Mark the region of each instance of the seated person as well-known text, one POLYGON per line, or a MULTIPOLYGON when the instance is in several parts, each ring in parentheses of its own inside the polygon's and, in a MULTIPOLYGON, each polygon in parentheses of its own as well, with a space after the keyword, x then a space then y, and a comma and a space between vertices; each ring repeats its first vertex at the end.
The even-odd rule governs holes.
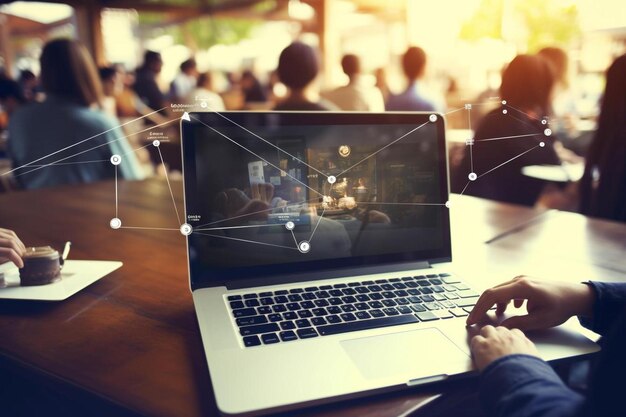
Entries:
POLYGON ((117 153, 123 157, 118 174, 125 179, 142 179, 143 175, 138 162, 123 133, 112 120, 100 110, 103 100, 102 88, 96 68, 85 47, 76 41, 64 39, 50 41, 44 48, 41 57, 41 79, 46 98, 43 102, 30 104, 19 109, 12 115, 9 125, 9 138, 8 149, 14 168, 23 167, 14 172, 17 182, 23 187, 29 189, 90 182, 113 178, 115 173, 110 160, 112 154, 117 153), (55 162, 61 164, 44 167, 55 162))
POLYGON ((320 100, 313 84, 316 79, 319 71, 319 62, 317 52, 310 46, 301 42, 294 42, 282 51, 280 55, 277 72, 280 80, 288 89, 287 97, 277 105, 273 110, 313 111, 336 110, 336 107, 330 103, 320 100))
POLYGON ((488 416, 497 417, 516 417, 581 416, 606 417, 626 414, 626 407, 621 397, 626 364, 626 283, 610 283, 592 282, 577 284, 559 283, 540 281, 521 276, 486 291, 480 298, 467 320, 468 325, 478 324, 484 319, 488 310, 493 306, 497 306, 497 314, 503 314, 511 301, 519 308, 526 299, 528 315, 508 317, 499 327, 486 326, 481 329, 481 334, 472 339, 471 348, 475 363, 481 374, 480 397, 488 416), (602 352, 594 359, 589 379, 588 392, 583 395, 568 388, 547 363, 540 359, 533 343, 525 337, 523 331, 546 328, 562 324, 573 316, 578 316, 582 324, 603 336, 601 340, 602 352))
POLYGON ((626 146, 626 82, 624 81, 626 72, 626 54, 616 59, 607 72, 606 81, 606 86, 602 101, 601 110, 595 135, 587 153, 585 171, 580 183, 580 208, 582 213, 591 216, 626 222, 626 146))
POLYGON ((508 65, 503 74, 500 90, 501 99, 507 101, 505 105, 488 113, 481 121, 475 133, 473 146, 466 146, 460 165, 456 169, 452 176, 453 190, 457 192, 466 187, 465 194, 506 202, 530 206, 534 205, 543 191, 545 181, 528 177, 522 174, 522 167, 532 165, 560 165, 560 160, 554 149, 554 139, 543 134, 547 126, 541 123, 542 117, 547 114, 553 81, 553 75, 546 61, 539 56, 519 55, 508 65), (478 178, 472 181, 469 175, 473 172, 478 178), (496 169, 493 173, 488 171, 496 169))
POLYGON ((407 80, 407 86, 404 92, 397 95, 393 95, 387 100, 386 107, 386 111, 435 111, 435 105, 422 96, 418 88, 418 81, 424 76, 426 64, 426 55, 423 49, 419 47, 409 47, 402 58, 402 65, 403 71, 407 80))
POLYGON ((350 111, 364 111, 381 112, 385 110, 382 94, 378 88, 372 85, 368 85, 363 78, 361 72, 361 64, 358 56, 351 54, 347 54, 342 59, 341 63, 343 71, 348 77, 349 81, 347 85, 340 87, 325 94, 326 98, 337 105, 341 110, 350 111))

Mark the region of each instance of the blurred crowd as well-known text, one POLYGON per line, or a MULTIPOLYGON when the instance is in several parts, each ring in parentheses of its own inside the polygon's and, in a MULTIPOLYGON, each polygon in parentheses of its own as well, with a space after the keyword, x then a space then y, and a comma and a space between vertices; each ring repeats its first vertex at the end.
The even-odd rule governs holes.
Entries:
POLYGON ((0 128, 2 135, 0 158, 9 161, 13 179, 9 183, 4 175, 0 187, 30 189, 111 179, 116 173, 111 168, 110 159, 113 154, 121 155, 123 162, 116 170, 121 178, 132 180, 181 170, 179 139, 172 123, 180 117, 177 107, 208 111, 240 110, 337 111, 379 112, 386 111, 420 111, 449 113, 448 124, 454 127, 460 124, 456 118, 468 110, 473 122, 470 143, 451 147, 450 158, 452 191, 507 202, 532 206, 537 204, 580 211, 586 214, 626 222, 626 56, 618 57, 606 73, 606 89, 602 99, 596 129, 588 146, 569 149, 562 144, 571 136, 573 111, 568 79, 567 54, 559 48, 548 47, 533 55, 518 55, 502 71, 500 88, 487 90, 468 102, 481 104, 467 110, 452 78, 443 99, 430 97, 424 77, 428 63, 427 53, 418 46, 409 47, 400 59, 405 89, 395 94, 387 86, 384 68, 366 75, 358 55, 346 54, 340 61, 347 83, 331 90, 321 90, 319 52, 308 44, 296 41, 282 50, 275 71, 269 74, 257 74, 249 69, 236 74, 218 74, 200 71, 193 57, 181 62, 179 72, 167 87, 161 84, 162 56, 156 51, 146 51, 141 66, 130 72, 120 64, 97 68, 85 47, 75 40, 57 39, 47 43, 42 50, 40 75, 24 69, 16 80, 0 74, 0 128), (582 180, 562 183, 553 183, 524 175, 521 168, 533 165, 561 166, 565 163, 585 164, 582 180), (161 126, 164 133, 161 150, 150 146, 149 128, 161 126), (485 174, 498 165, 497 175, 482 175, 478 181, 468 180, 469 173, 485 174), (226 86, 216 89, 216 78, 226 86), (551 135, 540 134, 550 127, 551 135))

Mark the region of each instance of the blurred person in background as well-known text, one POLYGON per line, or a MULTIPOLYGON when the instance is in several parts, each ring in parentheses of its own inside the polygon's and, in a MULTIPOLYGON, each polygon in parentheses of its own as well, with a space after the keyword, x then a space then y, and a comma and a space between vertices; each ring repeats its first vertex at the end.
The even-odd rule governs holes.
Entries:
POLYGON ((197 85, 187 98, 186 102, 192 104, 199 104, 204 111, 224 111, 225 109, 224 103, 220 95, 214 91, 213 82, 213 78, 210 72, 205 72, 198 75, 197 85))
POLYGON ((251 70, 244 70, 241 76, 239 83, 241 88, 244 95, 244 105, 247 105, 251 103, 265 103, 267 100, 267 93, 263 86, 259 80, 254 74, 251 70))
POLYGON ((186 98, 188 97, 192 90, 196 87, 198 74, 196 61, 191 57, 180 64, 180 71, 171 83, 170 86, 169 95, 170 101, 178 103, 182 102, 186 98))
MULTIPOLYGON (((25 104, 27 100, 19 83, 10 79, 4 78, 0 78, 0 112, 5 113, 7 121, 14 112, 21 106, 25 104)), ((0 124, 0 127, 6 128, 6 124, 0 124)))
POLYGON ((30 166, 19 169, 14 173, 17 181, 23 188, 32 189, 68 184, 84 183, 113 178, 115 172, 109 158, 115 153, 122 155, 122 163, 119 167, 119 175, 125 179, 142 179, 144 175, 130 146, 115 122, 101 111, 103 93, 97 70, 86 48, 79 42, 67 39, 57 39, 46 44, 40 57, 42 86, 46 96, 44 101, 23 106, 13 114, 9 123, 9 136, 8 149, 14 168, 37 161, 34 165, 43 165, 58 162, 64 164, 42 167, 30 166), (69 148, 62 152, 56 152, 65 148, 69 148), (92 138, 82 143, 86 138, 92 138))
POLYGON ((386 104, 386 110, 391 111, 435 111, 435 107, 434 103, 423 96, 420 91, 418 82, 424 77, 427 59, 424 49, 414 46, 408 48, 402 58, 402 67, 407 83, 405 91, 399 94, 390 96, 386 104))
POLYGON ((334 110, 337 108, 332 104, 319 99, 319 93, 314 85, 319 71, 319 61, 317 51, 309 45, 296 41, 285 48, 280 54, 277 72, 280 80, 288 89, 286 97, 276 105, 275 110, 314 111, 334 110))
POLYGON ((554 83, 554 78, 548 63, 541 57, 534 55, 517 55, 504 71, 500 88, 500 97, 506 101, 506 105, 492 111, 482 119, 476 130, 473 146, 466 146, 462 161, 452 174, 453 191, 458 192, 466 187, 465 194, 511 203, 529 206, 535 205, 547 182, 521 174, 522 168, 531 165, 560 165, 561 162, 553 146, 553 137, 544 136, 544 130, 548 127, 540 122, 549 110, 551 93, 554 83), (483 177, 481 175, 498 166, 497 172, 489 173, 483 177), (471 172, 480 177, 474 180, 468 180, 471 172))
POLYGON ((617 221, 626 222, 626 55, 622 55, 613 62, 606 73, 606 85, 596 132, 586 156, 586 165, 583 177, 580 182, 580 209, 583 214, 617 221))
POLYGON ((36 75, 32 71, 28 70, 21 70, 18 81, 25 97, 26 101, 32 101, 37 99, 37 95, 40 91, 39 85, 39 81, 36 75))
POLYGON ((136 71, 135 81, 133 85, 133 89, 141 100, 149 107, 154 110, 159 110, 168 105, 166 98, 159 86, 157 80, 163 66, 163 62, 160 53, 148 50, 144 55, 144 60, 142 64, 136 71))
POLYGON ((347 85, 343 86, 324 94, 324 97, 338 106, 341 110, 350 111, 362 111, 381 112, 385 110, 384 102, 380 90, 376 87, 367 83, 363 78, 361 74, 361 63, 359 57, 353 54, 347 54, 342 58, 341 63, 343 71, 348 77, 349 81, 347 85))
POLYGON ((386 72, 384 67, 379 67, 374 71, 375 81, 375 85, 381 93, 383 98, 383 101, 385 104, 390 96, 390 92, 387 80, 386 72))

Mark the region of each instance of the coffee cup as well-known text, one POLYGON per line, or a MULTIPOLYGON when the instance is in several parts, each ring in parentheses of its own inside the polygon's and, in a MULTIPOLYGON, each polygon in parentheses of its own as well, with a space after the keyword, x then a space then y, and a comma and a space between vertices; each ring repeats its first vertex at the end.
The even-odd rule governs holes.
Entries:
POLYGON ((61 256, 58 251, 49 246, 43 246, 39 247, 28 247, 22 258, 24 262, 24 267, 20 269, 20 286, 27 286, 46 285, 60 280, 61 276, 60 272, 62 263, 61 256))

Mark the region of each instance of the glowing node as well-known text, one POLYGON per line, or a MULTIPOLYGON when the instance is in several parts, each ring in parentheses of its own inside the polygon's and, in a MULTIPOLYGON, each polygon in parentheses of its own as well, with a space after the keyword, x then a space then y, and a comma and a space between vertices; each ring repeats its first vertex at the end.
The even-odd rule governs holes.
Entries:
POLYGON ((477 178, 477 174, 473 172, 472 172, 468 175, 468 179, 471 181, 475 181, 477 178))
POLYGON ((110 220, 110 227, 113 229, 118 229, 121 227, 122 223, 120 219, 118 218, 114 218, 110 220))
POLYGON ((429 117, 429 120, 432 122, 436 122, 437 120, 437 115, 433 114, 432 113, 429 117))
POLYGON ((327 180, 330 184, 334 184, 336 181, 336 177, 334 176, 329 176, 327 179, 327 180))
POLYGON ((545 125, 547 124, 547 120, 546 119, 542 119, 541 122, 544 126, 545 125))
POLYGON ((298 250, 302 253, 306 253, 310 251, 310 243, 307 241, 303 241, 298 244, 298 250))
POLYGON ((122 159, 120 155, 115 154, 111 156, 110 161, 113 165, 119 165, 122 161, 122 159))
POLYGON ((468 104, 470 103, 466 104, 465 103, 464 108, 467 110, 471 110, 472 108, 472 104, 468 104))
POLYGON ((204 101, 203 100, 200 104, 201 107, 203 108, 207 108, 208 106, 208 104, 204 101))
POLYGON ((545 142, 540 142, 539 146, 541 147, 545 147, 545 142))
POLYGON ((189 115, 188 112, 184 112, 182 117, 181 118, 182 120, 189 121, 191 120, 189 115))
POLYGON ((159 140, 155 140, 152 142, 153 146, 158 147, 160 146, 160 142, 159 140))
POLYGON ((295 226, 294 222, 290 221, 286 223, 285 226, 287 230, 292 230, 296 227, 295 226))
POLYGON ((547 127, 544 131, 544 135, 547 136, 551 136, 552 132, 552 130, 548 128, 547 127))
POLYGON ((452 202, 450 201, 446 201, 445 206, 445 207, 450 208, 452 206, 452 202))
POLYGON ((185 236, 189 236, 192 232, 193 229, 192 226, 186 223, 180 226, 180 230, 181 234, 185 236))
POLYGON ((502 112, 503 114, 507 114, 508 113, 507 109, 503 109, 502 112))
POLYGON ((507 104, 506 100, 503 100, 501 101, 502 105, 506 105, 507 104))

